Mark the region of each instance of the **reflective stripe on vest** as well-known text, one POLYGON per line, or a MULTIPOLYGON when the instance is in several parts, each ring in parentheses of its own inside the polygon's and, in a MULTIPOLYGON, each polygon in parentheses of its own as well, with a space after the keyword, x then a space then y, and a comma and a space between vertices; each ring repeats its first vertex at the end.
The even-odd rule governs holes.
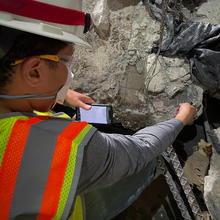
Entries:
POLYGON ((10 125, 8 139, 4 138, 6 143, 3 147, 1 142, 0 160, 1 164, 0 173, 0 207, 1 219, 12 219, 16 217, 31 217, 27 219, 67 219, 69 215, 75 196, 81 168, 84 147, 96 130, 85 122, 72 122, 71 120, 61 119, 45 116, 38 116, 31 118, 20 117, 15 119, 15 117, 0 120, 0 138, 3 139, 2 134, 2 124, 3 120, 15 120, 10 125))

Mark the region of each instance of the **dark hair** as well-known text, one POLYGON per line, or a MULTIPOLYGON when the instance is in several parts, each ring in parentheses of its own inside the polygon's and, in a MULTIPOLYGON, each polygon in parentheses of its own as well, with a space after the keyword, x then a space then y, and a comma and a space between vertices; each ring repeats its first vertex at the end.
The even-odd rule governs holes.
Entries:
MULTIPOLYGON (((6 36, 9 34, 15 35, 15 37, 11 43, 11 48, 6 53, 0 60, 0 92, 2 92, 3 87, 8 83, 9 83, 11 78, 13 74, 13 68, 10 64, 16 60, 25 58, 26 57, 37 55, 52 54, 56 54, 62 49, 68 45, 68 43, 58 40, 41 36, 39 35, 29 33, 21 31, 17 31, 14 29, 9 28, 1 26, 0 27, 0 35, 5 36, 5 33, 7 33, 6 36), (15 34, 16 31, 16 36, 15 34)), ((6 43, 9 40, 5 38, 1 39, 0 46, 4 44, 4 39, 6 43)))

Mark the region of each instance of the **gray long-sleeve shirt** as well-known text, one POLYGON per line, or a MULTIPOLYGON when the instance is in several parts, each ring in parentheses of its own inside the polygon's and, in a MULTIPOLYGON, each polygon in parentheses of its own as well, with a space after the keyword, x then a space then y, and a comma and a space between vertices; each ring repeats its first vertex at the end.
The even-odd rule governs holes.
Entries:
MULTIPOLYGON (((127 135, 113 134, 105 134, 98 131, 95 132, 88 143, 85 147, 80 179, 77 190, 77 194, 85 193, 93 189, 110 185, 122 179, 138 172, 147 166, 148 162, 165 150, 167 146, 173 143, 176 137, 183 127, 182 122, 176 119, 171 120, 142 129, 131 136, 127 135)), ((27 149, 26 154, 22 157, 22 161, 26 163, 19 171, 18 175, 19 179, 16 180, 17 188, 13 195, 12 205, 14 208, 10 215, 14 216, 18 216, 22 218, 28 214, 28 217, 36 215, 35 210, 32 214, 33 206, 38 209, 39 193, 35 188, 39 186, 40 191, 42 194, 43 184, 47 182, 42 181, 43 177, 47 178, 47 174, 43 175, 45 169, 49 170, 53 155, 52 145, 49 143, 56 143, 55 135, 59 134, 66 126, 72 123, 68 120, 56 120, 52 119, 47 122, 42 121, 33 125, 32 130, 29 137, 32 137, 33 143, 28 145, 25 149, 27 149), (42 140, 38 142, 33 140, 45 133, 50 136, 48 140, 52 140, 54 142, 46 142, 41 147, 38 147, 42 140), (42 157, 41 150, 45 151, 46 158, 42 157), (41 160, 41 166, 38 166, 41 160), (46 126, 49 122, 49 127, 46 126), (32 146, 31 150, 30 152, 30 146, 32 146), (35 197, 33 194, 35 191, 35 197)), ((36 116, 35 114, 27 113, 18 113, 15 112, 6 114, 0 114, 0 119, 17 116, 36 116)), ((87 204, 87 208, 93 209, 93 214, 97 215, 99 208, 87 204)), ((130 204, 127 200, 122 202, 124 208, 130 204)), ((111 213, 111 216, 115 216, 118 212, 111 213)), ((6 128, 3 122, 2 131, 6 128)), ((96 217, 89 219, 98 219, 96 217)), ((41 203, 39 201, 39 209, 41 203)), ((100 204, 96 203, 97 207, 100 204)), ((102 219, 109 219, 107 218, 99 218, 102 219)), ((6 161, 10 163, 12 161, 6 161)), ((107 217, 109 215, 105 213, 107 217)))
POLYGON ((123 178, 138 172, 146 166, 148 162, 163 152, 166 148, 172 144, 184 125, 179 119, 172 119, 167 121, 150 126, 140 130, 133 135, 107 134, 97 131, 92 138, 85 149, 81 175, 80 178, 78 188, 78 193, 86 192, 92 189, 106 186, 114 183, 123 178))
MULTIPOLYGON (((180 120, 176 119, 172 119, 167 121, 150 126, 140 130, 133 135, 107 134, 96 131, 95 133, 85 148, 81 174, 77 191, 78 194, 89 191, 95 188, 101 188, 112 184, 123 178, 131 175, 137 173, 145 167, 147 163, 160 154, 169 146, 173 143, 175 139, 184 126, 180 120)), ((34 116, 37 114, 27 113, 15 113, 1 114, 0 118, 4 118, 22 115, 34 116)))

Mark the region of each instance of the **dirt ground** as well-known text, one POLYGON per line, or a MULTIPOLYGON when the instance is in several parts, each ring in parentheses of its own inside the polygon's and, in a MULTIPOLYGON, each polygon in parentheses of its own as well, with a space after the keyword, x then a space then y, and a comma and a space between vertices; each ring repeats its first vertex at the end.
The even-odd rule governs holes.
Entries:
POLYGON ((166 220, 172 220, 176 219, 181 220, 182 218, 180 213, 177 207, 167 184, 163 175, 159 175, 145 190, 138 199, 132 205, 119 215, 113 219, 111 220, 157 220, 161 219, 166 220))

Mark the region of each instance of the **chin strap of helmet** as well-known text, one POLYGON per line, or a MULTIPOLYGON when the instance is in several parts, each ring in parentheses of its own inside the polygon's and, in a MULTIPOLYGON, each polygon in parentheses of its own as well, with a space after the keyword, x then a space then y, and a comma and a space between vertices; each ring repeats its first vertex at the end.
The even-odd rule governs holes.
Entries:
POLYGON ((34 0, 0 0, 0 11, 3 11, 21 16, 44 21, 58 24, 71 25, 81 25, 85 27, 84 29, 84 33, 88 31, 89 30, 92 23, 91 17, 83 12, 67 8, 65 8, 45 3, 34 0))

